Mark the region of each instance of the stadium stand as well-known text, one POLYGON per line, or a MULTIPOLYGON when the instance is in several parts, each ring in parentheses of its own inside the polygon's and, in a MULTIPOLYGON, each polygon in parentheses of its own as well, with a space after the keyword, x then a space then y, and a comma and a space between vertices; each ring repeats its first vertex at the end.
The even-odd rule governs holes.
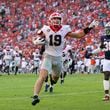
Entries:
POLYGON ((94 47, 98 45, 100 35, 101 35, 105 24, 110 20, 110 1, 108 0, 62 0, 58 1, 54 0, 8 0, 0 0, 0 44, 5 48, 6 45, 17 46, 22 50, 25 57, 30 57, 31 54, 37 47, 32 44, 32 37, 35 36, 36 31, 46 23, 47 19, 47 18, 52 12, 57 11, 61 13, 64 19, 63 19, 65 23, 71 25, 71 26, 73 30, 74 31, 83 27, 86 27, 89 23, 95 19, 96 19, 101 22, 100 23, 96 30, 91 31, 85 38, 79 40, 73 39, 68 38, 72 44, 73 46, 73 50, 79 49, 77 50, 80 54, 84 53, 82 51, 86 46, 91 44, 95 46, 94 47))

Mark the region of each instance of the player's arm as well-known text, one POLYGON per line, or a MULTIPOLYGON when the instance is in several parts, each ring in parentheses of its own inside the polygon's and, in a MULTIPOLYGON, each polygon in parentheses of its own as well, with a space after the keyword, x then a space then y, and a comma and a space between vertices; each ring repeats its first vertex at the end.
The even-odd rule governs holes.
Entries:
POLYGON ((67 36, 75 38, 82 38, 83 37, 90 32, 93 28, 99 24, 99 22, 94 20, 89 26, 85 28, 81 31, 77 32, 69 32, 67 35, 67 36))
POLYGON ((67 36, 75 38, 80 38, 84 37, 87 33, 89 33, 92 28, 85 28, 84 30, 77 32, 69 32, 67 35, 67 36))

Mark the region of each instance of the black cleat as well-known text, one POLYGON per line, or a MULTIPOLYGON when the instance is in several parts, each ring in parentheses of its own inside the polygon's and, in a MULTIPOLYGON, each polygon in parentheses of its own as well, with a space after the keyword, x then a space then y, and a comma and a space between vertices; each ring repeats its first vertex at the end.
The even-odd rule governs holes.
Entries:
POLYGON ((50 87, 50 90, 49 90, 51 94, 53 91, 53 87, 50 87))
POLYGON ((105 98, 104 96, 103 101, 110 101, 110 96, 109 95, 105 95, 105 98))
POLYGON ((36 95, 34 96, 33 97, 32 104, 33 106, 40 102, 40 100, 38 96, 36 95))
POLYGON ((45 86, 45 92, 47 92, 49 87, 49 85, 47 83, 45 86))
POLYGON ((63 80, 62 78, 60 83, 63 84, 64 82, 64 78, 63 80))

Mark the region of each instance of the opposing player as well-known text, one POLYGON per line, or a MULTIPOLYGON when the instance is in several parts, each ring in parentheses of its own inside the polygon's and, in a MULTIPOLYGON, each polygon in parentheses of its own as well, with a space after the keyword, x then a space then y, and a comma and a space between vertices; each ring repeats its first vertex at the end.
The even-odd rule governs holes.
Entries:
POLYGON ((107 101, 110 100, 110 96, 109 92, 110 86, 109 82, 110 76, 110 22, 108 22, 105 26, 105 31, 106 35, 101 36, 101 43, 100 47, 92 52, 94 54, 95 54, 101 51, 104 51, 105 55, 105 58, 103 64, 103 70, 104 76, 103 83, 105 95, 103 99, 103 101, 107 101))
POLYGON ((86 49, 84 57, 86 57, 84 59, 85 69, 86 73, 90 74, 88 73, 90 73, 91 61, 91 57, 92 47, 90 46, 86 46, 86 49))
POLYGON ((89 27, 86 28, 81 31, 77 32, 72 32, 72 31, 69 25, 63 25, 62 23, 62 19, 63 21, 61 14, 60 14, 56 12, 54 13, 52 13, 49 18, 49 25, 44 25, 41 29, 37 34, 37 38, 35 39, 34 40, 34 44, 44 44, 45 42, 45 50, 42 63, 40 70, 39 77, 35 84, 34 89, 34 94, 32 102, 32 105, 35 105, 40 102, 40 100, 38 96, 40 92, 44 82, 49 72, 52 71, 51 73, 52 75, 52 80, 53 84, 56 84, 59 78, 62 68, 62 54, 64 42, 64 38, 68 36, 70 37, 77 38, 81 38, 85 36, 97 23, 96 21, 92 22, 89 27))

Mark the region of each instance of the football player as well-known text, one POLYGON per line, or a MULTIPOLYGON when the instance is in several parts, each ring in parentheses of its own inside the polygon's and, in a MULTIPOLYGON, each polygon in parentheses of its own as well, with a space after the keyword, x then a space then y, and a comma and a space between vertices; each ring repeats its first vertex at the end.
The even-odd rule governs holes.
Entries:
POLYGON ((2 68, 3 70, 3 60, 4 54, 2 46, 0 46, 0 73, 4 72, 3 71, 2 68))
POLYGON ((33 69, 32 74, 35 70, 36 75, 38 72, 38 70, 40 62, 40 50, 38 49, 36 49, 34 53, 33 51, 33 62, 34 60, 33 65, 33 69))
POLYGON ((69 25, 63 25, 62 22, 63 19, 60 13, 55 12, 51 14, 49 18, 49 23, 48 25, 44 25, 41 29, 37 34, 37 38, 33 40, 35 45, 40 44, 45 44, 45 50, 41 67, 40 68, 39 78, 38 79, 35 84, 34 89, 34 94, 32 102, 32 105, 35 105, 40 102, 40 100, 38 96, 40 92, 44 82, 49 72, 51 71, 52 79, 53 84, 56 84, 59 78, 62 68, 62 54, 64 42, 64 38, 66 38, 68 36, 74 38, 80 38, 84 37, 87 33, 89 33, 92 28, 98 24, 96 21, 94 21, 87 27, 81 31, 77 32, 72 32, 72 31, 69 25))
POLYGON ((92 48, 89 44, 89 46, 86 46, 86 49, 84 57, 85 57, 84 60, 85 67, 85 71, 89 74, 90 72, 91 60, 91 56, 92 48))
POLYGON ((110 76, 110 22, 108 22, 105 26, 105 35, 101 36, 101 43, 100 47, 92 52, 92 54, 95 54, 101 51, 104 51, 105 57, 104 61, 103 62, 103 70, 104 76, 103 83, 105 95, 103 99, 103 101, 107 101, 110 100, 109 90, 110 86, 109 82, 110 76))
POLYGON ((21 65, 22 56, 22 52, 19 48, 18 46, 15 46, 14 56, 15 68, 15 74, 16 76, 21 65))
POLYGON ((63 50, 62 59, 62 69, 60 77, 61 79, 60 83, 63 84, 64 83, 64 79, 67 74, 67 72, 69 67, 68 63, 69 61, 67 53, 64 51, 63 50))
POLYGON ((5 65, 4 72, 8 73, 9 76, 10 74, 10 66, 11 62, 13 59, 13 50, 11 50, 11 46, 7 45, 5 49, 4 50, 4 55, 3 59, 5 63, 5 65))

